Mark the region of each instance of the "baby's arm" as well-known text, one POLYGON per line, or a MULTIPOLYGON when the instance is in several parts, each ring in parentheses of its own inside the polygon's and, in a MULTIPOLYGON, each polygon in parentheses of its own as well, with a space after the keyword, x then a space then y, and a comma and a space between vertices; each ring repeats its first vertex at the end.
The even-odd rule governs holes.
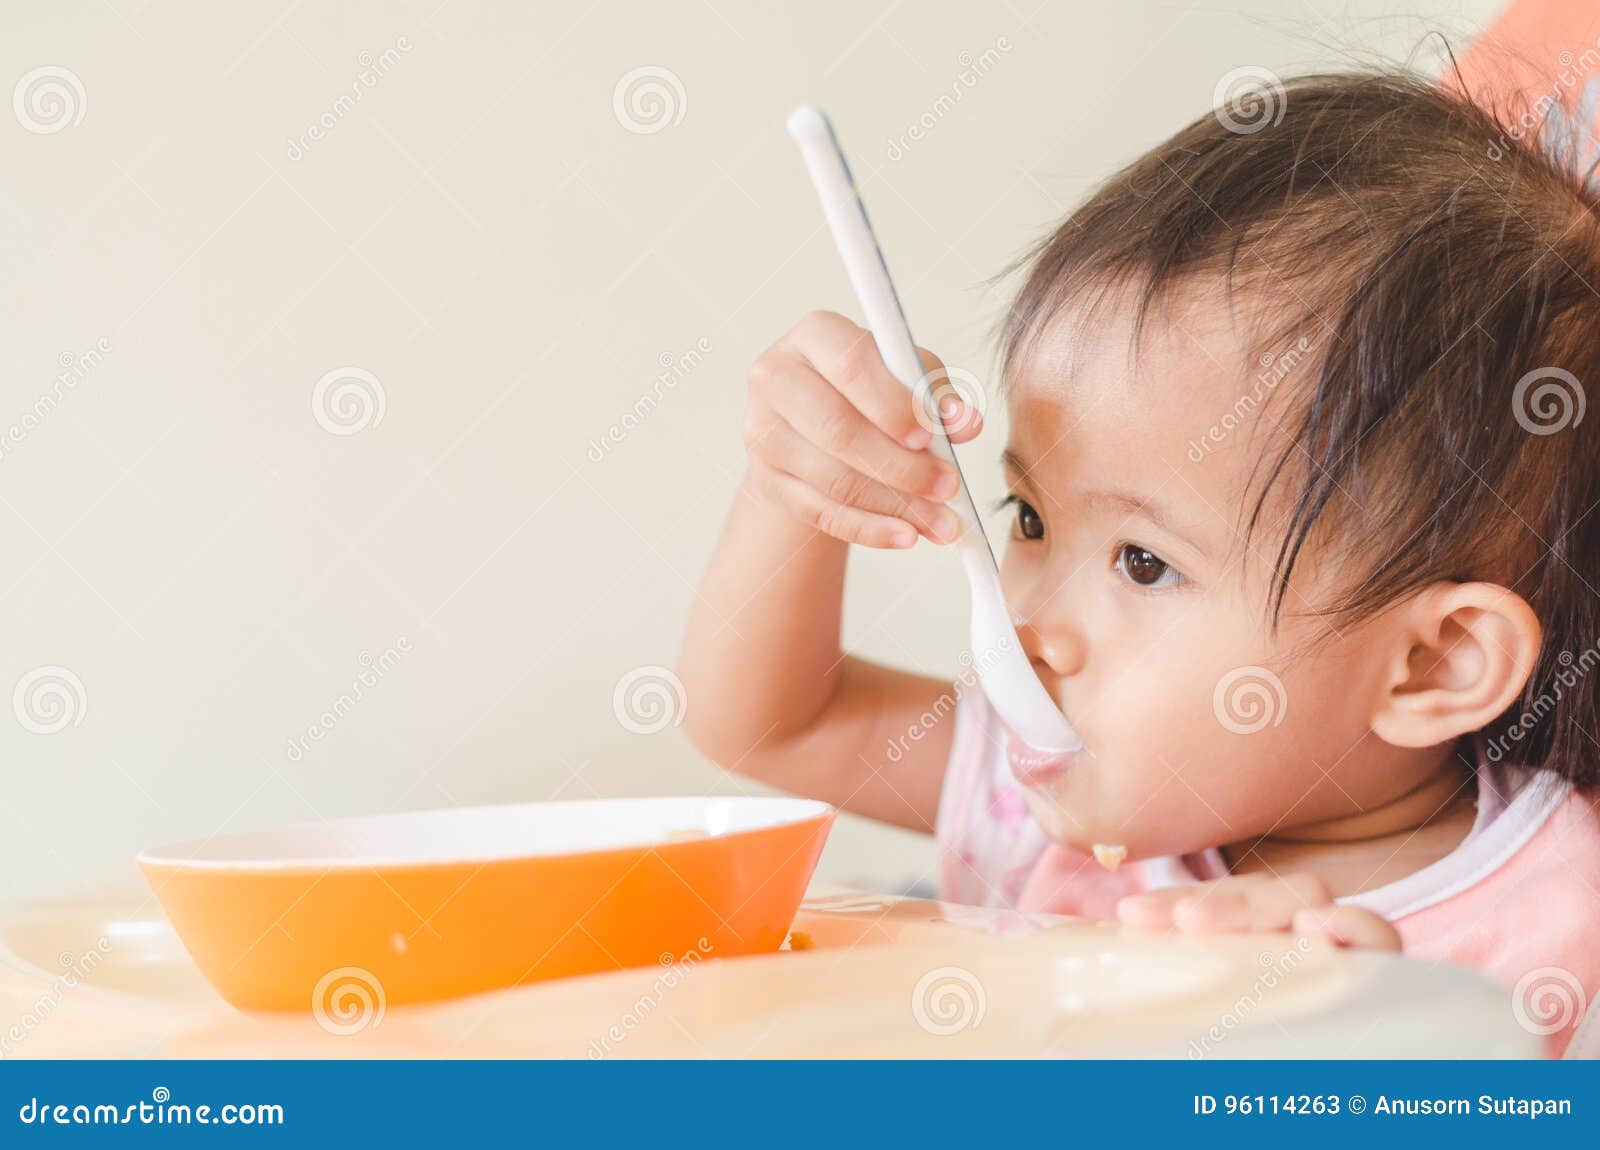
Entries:
MULTIPOLYGON (((745 432, 750 464, 696 599, 679 667, 688 698, 685 725, 694 743, 719 764, 785 790, 829 801, 852 811, 919 830, 931 830, 952 735, 946 722, 912 740, 904 736, 949 688, 949 684, 844 656, 840 646, 841 605, 849 544, 909 548, 919 536, 949 542, 960 528, 943 502, 957 490, 953 469, 924 450, 931 436, 914 418, 911 395, 885 368, 869 333, 838 315, 813 312, 752 366, 745 432)), ((978 432, 976 414, 961 413, 962 440, 978 432)), ((924 352, 930 370, 941 365, 924 352)))

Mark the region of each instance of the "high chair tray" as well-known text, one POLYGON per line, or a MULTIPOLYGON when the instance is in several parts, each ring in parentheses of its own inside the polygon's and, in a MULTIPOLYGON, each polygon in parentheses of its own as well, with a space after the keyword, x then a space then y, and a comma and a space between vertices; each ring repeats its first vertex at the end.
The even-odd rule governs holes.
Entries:
POLYGON ((248 1014, 228 1006, 202 979, 159 910, 151 900, 63 901, 12 906, 0 920, 0 1053, 12 1057, 383 1057, 1430 1057, 1514 1058, 1538 1056, 1539 1041, 1516 1024, 1508 995, 1471 972, 1383 954, 1346 952, 1263 934, 1196 939, 1134 934, 1109 924, 833 891, 813 892, 802 907, 784 952, 721 960, 713 953, 664 966, 584 976, 425 1005, 393 1006, 355 970, 331 980, 325 999, 296 1014, 248 1014))

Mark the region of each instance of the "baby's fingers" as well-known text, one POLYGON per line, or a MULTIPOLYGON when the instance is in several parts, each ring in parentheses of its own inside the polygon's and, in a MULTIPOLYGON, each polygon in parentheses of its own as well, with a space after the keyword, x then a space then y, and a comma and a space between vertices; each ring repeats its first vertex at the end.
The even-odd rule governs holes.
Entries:
POLYGON ((1172 914, 1174 906, 1180 901, 1193 896, 1193 888, 1177 887, 1169 887, 1126 896, 1117 901, 1115 912, 1118 920, 1125 925, 1145 930, 1171 930, 1173 926, 1172 914))
MULTIPOLYGON (((871 332, 835 312, 817 311, 805 316, 780 345, 806 362, 887 437, 913 450, 922 450, 931 440, 931 419, 917 413, 910 389, 891 373, 881 357, 871 332)), ((931 358, 937 366, 937 359, 924 352, 924 362, 931 358)))
POLYGON ((1172 886, 1125 896, 1116 905, 1117 918, 1126 925, 1148 930, 1209 929, 1240 929, 1244 927, 1223 927, 1224 923, 1242 921, 1250 906, 1250 890, 1260 884, 1251 877, 1231 877, 1201 884, 1172 886))
POLYGON ((1327 886, 1312 875, 1297 874, 1284 877, 1250 875, 1230 877, 1190 887, 1173 887, 1123 898, 1116 909, 1120 920, 1133 927, 1199 933, 1235 931, 1288 931, 1296 911, 1332 904, 1327 886))
POLYGON ((926 451, 913 450, 895 441, 866 417, 828 381, 800 364, 760 383, 761 398, 782 420, 817 448, 851 468, 898 490, 943 502, 957 492, 959 481, 955 468, 926 451))
POLYGON ((760 446, 762 460, 777 471, 800 479, 832 502, 875 514, 910 522, 923 535, 937 543, 953 542, 960 533, 960 522, 949 508, 937 502, 903 493, 848 467, 839 460, 820 451, 781 420, 776 420, 760 446))
POLYGON ((1331 896, 1324 882, 1311 875, 1293 874, 1281 878, 1260 876, 1221 880, 1214 885, 1200 887, 1192 899, 1179 901, 1173 908, 1173 924, 1178 931, 1199 933, 1232 931, 1288 931, 1296 913, 1304 909, 1331 905, 1331 896))
POLYGON ((759 483, 765 492, 785 505, 802 520, 823 533, 850 543, 879 548, 902 549, 913 547, 919 535, 911 524, 893 517, 872 513, 831 500, 797 477, 763 467, 759 483))
POLYGON ((1364 908, 1346 905, 1330 905, 1325 907, 1303 908, 1295 912, 1292 923, 1293 933, 1310 937, 1324 937, 1342 947, 1398 951, 1402 949, 1400 934, 1393 925, 1377 914, 1364 908))

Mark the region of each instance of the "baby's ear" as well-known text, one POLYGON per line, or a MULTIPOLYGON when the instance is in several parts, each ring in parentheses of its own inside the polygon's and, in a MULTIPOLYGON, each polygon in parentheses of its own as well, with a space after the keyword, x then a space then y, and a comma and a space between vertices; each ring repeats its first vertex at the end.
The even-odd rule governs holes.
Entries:
POLYGON ((1483 728, 1503 713, 1520 695, 1537 662, 1542 632, 1537 616, 1523 598, 1504 587, 1490 583, 1435 583, 1398 607, 1388 639, 1395 647, 1384 691, 1376 702, 1371 729, 1388 743, 1403 747, 1431 747, 1483 728))

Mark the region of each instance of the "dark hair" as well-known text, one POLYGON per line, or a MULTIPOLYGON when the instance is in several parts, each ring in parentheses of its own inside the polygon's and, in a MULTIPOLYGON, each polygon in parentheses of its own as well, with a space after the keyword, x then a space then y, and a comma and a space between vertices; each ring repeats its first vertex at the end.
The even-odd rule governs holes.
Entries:
POLYGON ((1316 346, 1292 392, 1293 412, 1280 421, 1288 445, 1257 462, 1259 493, 1243 519, 1246 543, 1261 524, 1267 493, 1282 480, 1293 488, 1270 596, 1272 624, 1280 620, 1292 572, 1309 541, 1339 540, 1359 573, 1322 614, 1355 623, 1433 582, 1491 579, 1523 595, 1540 619, 1545 637, 1523 698, 1487 729, 1527 765, 1549 767, 1585 787, 1600 781, 1600 741, 1591 733, 1600 699, 1600 612, 1600 447, 1581 425, 1585 384, 1600 377, 1600 200, 1553 132, 1533 138, 1506 117, 1409 73, 1380 72, 1303 77, 1256 94, 1251 124, 1224 109, 1198 120, 1115 175, 1021 262, 1028 272, 1001 334, 1003 370, 1009 372, 1062 310, 1130 288, 1138 309, 1134 336, 1173 289, 1205 278, 1271 295, 1284 317, 1264 339, 1313 328, 1316 346))

